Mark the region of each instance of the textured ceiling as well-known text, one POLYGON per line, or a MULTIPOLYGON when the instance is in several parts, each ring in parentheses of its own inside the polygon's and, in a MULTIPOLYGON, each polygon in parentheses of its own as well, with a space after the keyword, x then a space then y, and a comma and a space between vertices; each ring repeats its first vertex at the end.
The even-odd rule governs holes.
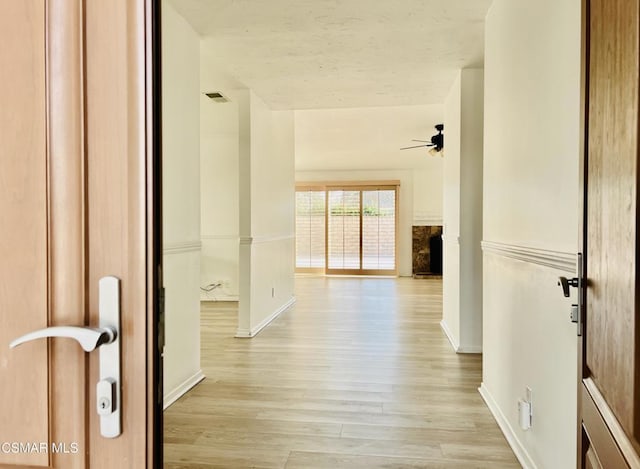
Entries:
POLYGON ((171 0, 172 4, 203 38, 203 53, 221 69, 255 92, 273 109, 303 109, 428 104, 443 102, 459 68, 483 66, 484 18, 492 0, 171 0))

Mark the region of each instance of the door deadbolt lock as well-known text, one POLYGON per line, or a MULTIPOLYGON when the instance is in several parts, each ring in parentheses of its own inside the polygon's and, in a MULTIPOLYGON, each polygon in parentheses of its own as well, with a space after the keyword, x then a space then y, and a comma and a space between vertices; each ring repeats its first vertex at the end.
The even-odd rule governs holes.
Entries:
POLYGON ((76 340, 86 353, 99 348, 99 371, 100 379, 96 387, 96 409, 100 417, 101 436, 108 438, 115 438, 121 434, 121 386, 120 363, 120 282, 118 278, 111 276, 100 278, 99 285, 99 327, 95 328, 72 326, 55 326, 33 331, 18 338, 11 342, 10 348, 38 339, 56 337, 70 338, 76 340))
POLYGON ((107 416, 111 414, 115 411, 114 399, 115 393, 115 383, 111 380, 105 379, 98 382, 96 388, 97 413, 101 416, 107 416))
POLYGON ((572 304, 571 307, 571 312, 570 319, 572 323, 578 323, 579 319, 579 312, 578 305, 576 304, 572 304))

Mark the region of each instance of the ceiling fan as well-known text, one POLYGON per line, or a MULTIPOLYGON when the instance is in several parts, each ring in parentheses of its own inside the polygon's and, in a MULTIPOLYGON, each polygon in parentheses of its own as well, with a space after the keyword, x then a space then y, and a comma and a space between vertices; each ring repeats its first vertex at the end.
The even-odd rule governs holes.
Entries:
POLYGON ((434 127, 438 132, 437 134, 431 137, 430 141, 418 140, 415 139, 411 141, 420 142, 424 144, 419 145, 401 148, 400 150, 404 150, 408 149, 424 147, 432 147, 430 153, 434 154, 443 150, 444 144, 444 137, 443 133, 444 128, 444 124, 438 124, 434 127))

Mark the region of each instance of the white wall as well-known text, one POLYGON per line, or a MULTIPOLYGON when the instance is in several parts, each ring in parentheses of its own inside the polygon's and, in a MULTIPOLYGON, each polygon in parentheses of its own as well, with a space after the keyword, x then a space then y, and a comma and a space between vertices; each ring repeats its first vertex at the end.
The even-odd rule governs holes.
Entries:
POLYGON ((445 101, 444 110, 445 140, 443 171, 443 318, 441 324, 456 351, 459 349, 460 339, 460 247, 459 243, 460 233, 460 159, 462 112, 461 102, 462 98, 461 74, 459 73, 445 101))
POLYGON ((483 204, 482 200, 483 188, 483 145, 484 111, 484 69, 463 69, 461 73, 462 131, 460 143, 460 201, 461 207, 460 224, 460 344, 463 350, 480 351, 482 347, 482 256, 481 243, 483 236, 483 204))
POLYGON ((441 157, 428 155, 426 147, 401 151, 400 148, 421 144, 411 139, 429 140, 436 132, 433 126, 443 122, 443 109, 441 105, 422 105, 414 106, 378 107, 295 111, 295 160, 297 181, 401 179, 398 254, 398 269, 401 276, 412 275, 411 225, 442 225, 442 174, 443 162, 441 157))
POLYGON ((239 221, 239 126, 238 103, 231 98, 228 103, 218 103, 205 96, 203 92, 220 91, 215 80, 204 66, 201 70, 201 87, 202 93, 200 98, 201 120, 200 124, 201 142, 200 147, 201 167, 200 176, 201 198, 201 229, 202 249, 200 285, 204 287, 211 284, 222 283, 222 285, 210 292, 201 292, 201 300, 238 300, 239 290, 239 269, 238 265, 239 221))
POLYGON ((481 251, 482 229, 482 175, 483 153, 483 69, 462 69, 457 77, 445 102, 445 137, 443 190, 444 194, 443 269, 443 319, 441 324, 457 352, 480 352, 482 348, 482 255, 481 251))
POLYGON ((577 355, 576 326, 568 321, 571 301, 564 298, 556 284, 558 276, 576 272, 572 254, 577 250, 578 225, 579 93, 581 4, 571 0, 543 0, 536 2, 515 2, 511 0, 494 0, 486 21, 485 96, 484 221, 484 345, 482 394, 526 467, 562 468, 575 467, 577 355), (533 389, 533 427, 525 433, 517 424, 517 400, 524 396, 526 385, 533 389), (542 258, 548 266, 536 264, 542 258), (519 259, 511 258, 519 252, 519 259))
POLYGON ((240 102, 240 138, 242 142, 240 154, 240 295, 238 337, 252 337, 281 312, 293 303, 294 299, 294 158, 294 123, 292 111, 271 111, 257 95, 249 91, 240 102))
POLYGON ((164 283, 166 291, 166 310, 164 362, 164 399, 167 406, 203 377, 200 367, 200 322, 199 286, 200 276, 200 190, 199 177, 200 163, 199 38, 183 18, 179 16, 168 2, 163 1, 162 30, 162 64, 163 82, 162 96, 163 118, 163 207, 164 283))
POLYGON ((222 70, 219 58, 212 54, 205 40, 200 40, 201 144, 202 248, 201 286, 222 282, 222 286, 209 293, 201 292, 201 300, 230 301, 238 301, 240 288, 239 261, 240 174, 240 151, 249 152, 249 132, 241 132, 241 125, 249 126, 248 107, 246 120, 241 117, 242 102, 248 102, 249 89, 222 70), (216 103, 203 95, 208 92, 220 92, 230 100, 226 103, 216 103))

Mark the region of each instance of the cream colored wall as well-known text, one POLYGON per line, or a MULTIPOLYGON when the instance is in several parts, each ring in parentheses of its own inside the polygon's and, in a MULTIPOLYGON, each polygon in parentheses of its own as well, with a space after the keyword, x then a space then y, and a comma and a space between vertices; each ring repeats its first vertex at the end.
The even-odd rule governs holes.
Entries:
MULTIPOLYGON (((223 283, 209 293, 201 291, 201 300, 239 300, 239 270, 238 266, 239 232, 239 167, 238 163, 239 143, 239 126, 238 103, 231 100, 226 103, 216 103, 201 93, 200 101, 201 117, 200 129, 201 139, 200 149, 201 165, 200 177, 201 197, 201 223, 202 259, 200 285, 204 287, 211 284, 223 283)), ((220 91, 203 68, 201 72, 201 88, 203 93, 209 91, 220 91)))
POLYGON ((460 345, 460 247, 459 243, 460 233, 460 145, 462 135, 461 126, 462 122, 461 93, 461 73, 459 72, 445 101, 444 108, 445 142, 443 169, 443 318, 441 324, 456 352, 460 345))
POLYGON ((460 290, 460 343, 461 351, 478 352, 482 349, 482 257, 481 244, 483 233, 483 205, 482 201, 483 187, 483 167, 484 73, 483 69, 463 69, 461 73, 462 133, 460 142, 461 148, 460 173, 460 290))
POLYGON ((162 63, 163 83, 162 96, 163 118, 163 210, 164 284, 166 291, 166 322, 165 326, 166 342, 164 350, 164 401, 167 406, 203 378, 200 366, 200 314, 199 295, 200 267, 200 189, 199 179, 200 163, 199 38, 182 17, 178 15, 168 2, 163 1, 162 30, 162 63))
POLYGON ((240 197, 240 154, 249 152, 249 132, 241 132, 241 126, 249 126, 249 119, 241 116, 242 103, 248 100, 249 90, 223 70, 218 57, 212 54, 206 40, 200 40, 201 142, 201 188, 202 260, 200 286, 221 282, 222 286, 209 293, 201 292, 201 300, 226 301, 238 301, 240 293, 240 281, 239 272, 240 206, 243 202, 240 197), (203 95, 208 92, 220 92, 230 100, 226 103, 216 103, 203 95))
POLYGON ((441 105, 421 105, 295 111, 295 149, 296 181, 347 180, 382 180, 401 179, 398 251, 398 269, 401 276, 412 275, 411 225, 442 225, 442 184, 443 158, 429 155, 426 148, 400 151, 399 148, 419 144, 411 139, 427 140, 436 133, 433 126, 443 121, 443 109, 441 105))
POLYGON ((492 99, 490 111, 486 115, 489 139, 487 149, 498 153, 497 157, 489 159, 485 167, 492 179, 484 192, 486 205, 501 208, 485 213, 485 237, 544 248, 575 251, 578 214, 576 209, 578 125, 577 112, 579 96, 580 3, 572 0, 544 0, 536 2, 518 2, 507 5, 507 1, 496 1, 489 14, 487 31, 488 61, 493 68, 486 71, 489 77, 486 102, 492 99), (545 185, 549 190, 541 190, 541 180, 545 185))
POLYGON ((294 302, 294 258, 294 123, 292 111, 273 111, 253 92, 244 93, 239 106, 241 147, 240 152, 240 298, 237 337, 252 337, 281 312, 294 302))
POLYGON ((443 298, 443 315, 442 326, 456 352, 480 352, 482 348, 482 255, 481 251, 482 229, 482 175, 483 151, 483 69, 462 69, 457 77, 445 102, 445 128, 447 135, 445 142, 444 169, 443 298))
POLYGON ((569 321, 570 301, 564 298, 556 285, 558 276, 576 272, 573 253, 577 250, 578 228, 578 211, 580 17, 580 2, 569 0, 543 0, 536 2, 515 2, 511 0, 495 0, 487 16, 485 52, 484 263, 484 344, 482 393, 525 467, 566 468, 576 466, 576 413, 577 353, 576 326, 569 321), (517 418, 517 399, 524 397, 526 385, 533 390, 533 426, 526 432, 519 428, 517 418), (512 258, 519 251, 520 259, 512 258))

